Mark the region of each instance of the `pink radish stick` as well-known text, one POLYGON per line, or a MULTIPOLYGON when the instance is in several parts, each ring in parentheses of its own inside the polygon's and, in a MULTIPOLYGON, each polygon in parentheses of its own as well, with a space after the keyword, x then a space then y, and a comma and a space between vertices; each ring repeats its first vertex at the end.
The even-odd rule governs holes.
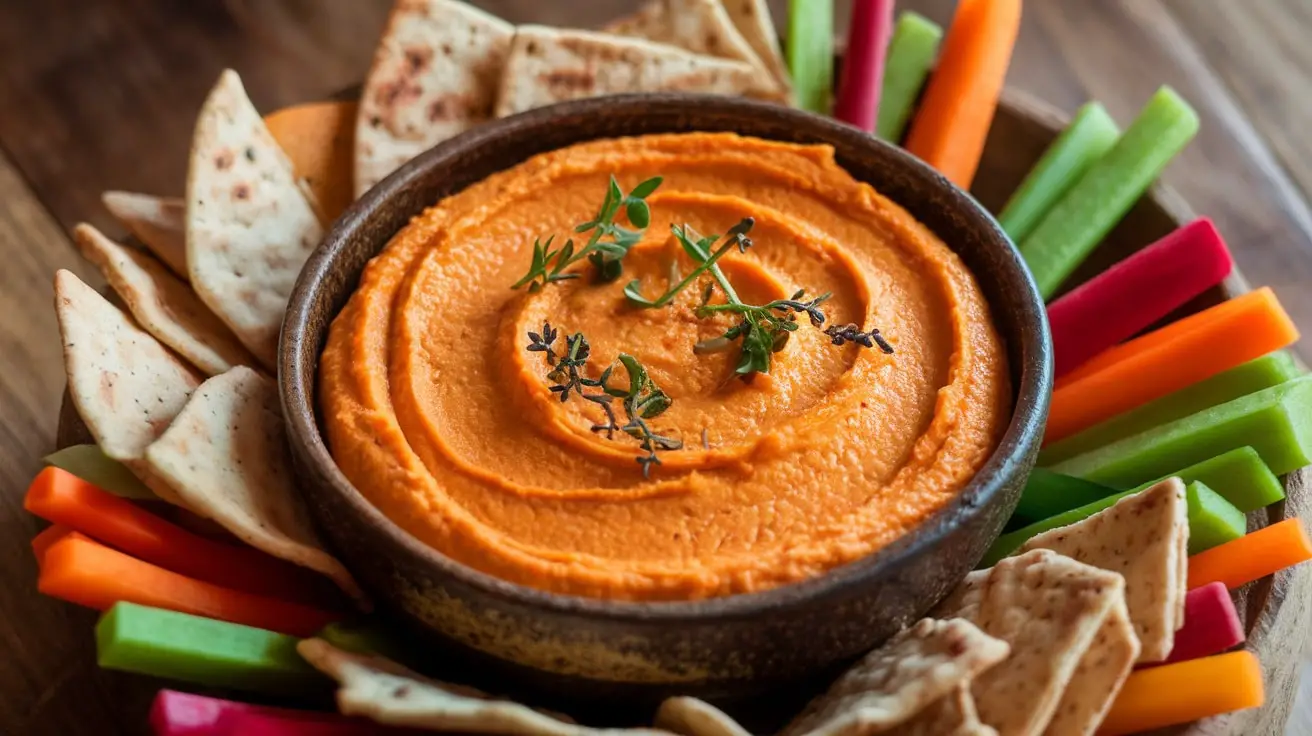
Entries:
POLYGON ((838 93, 833 112, 834 117, 869 132, 875 132, 886 58, 893 27, 894 0, 854 0, 848 40, 838 93))
POLYGON ((1224 652, 1244 642, 1245 636, 1242 625, 1228 590, 1224 583, 1216 582, 1188 591, 1185 604, 1185 624, 1176 634, 1171 654, 1162 664, 1166 664, 1205 657, 1224 652))

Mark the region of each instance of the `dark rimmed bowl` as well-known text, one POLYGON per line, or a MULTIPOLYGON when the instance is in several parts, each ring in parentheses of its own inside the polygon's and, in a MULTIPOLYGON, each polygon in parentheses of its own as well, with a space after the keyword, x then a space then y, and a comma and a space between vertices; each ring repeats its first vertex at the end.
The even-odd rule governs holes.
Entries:
POLYGON ((860 654, 930 609, 979 560, 1012 511, 1038 450, 1051 392, 1051 349, 1043 304, 1016 249, 976 201, 904 151, 828 118, 747 100, 693 95, 633 95, 565 103, 487 124, 426 152, 380 183, 342 216, 306 265, 292 295, 280 342, 279 379, 291 448, 309 506, 334 550, 367 588, 402 621, 473 664, 498 689, 595 700, 649 701, 676 692, 723 698, 758 693, 823 672, 860 654), (321 435, 315 398, 317 363, 331 322, 353 292, 365 265, 410 218, 440 199, 541 152, 592 139, 680 131, 728 131, 775 140, 833 145, 840 165, 897 202, 945 240, 977 275, 1006 344, 1016 393, 1014 414, 999 448, 958 498, 914 531, 871 556, 808 581, 759 593, 686 603, 627 603, 557 595, 512 584, 458 564, 409 536, 368 503, 337 469, 321 435))

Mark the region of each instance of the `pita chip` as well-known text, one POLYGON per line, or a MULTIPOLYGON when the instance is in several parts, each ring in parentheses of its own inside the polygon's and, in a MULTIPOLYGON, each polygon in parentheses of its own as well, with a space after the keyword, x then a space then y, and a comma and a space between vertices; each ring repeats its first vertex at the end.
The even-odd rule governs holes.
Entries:
POLYGON ((322 220, 326 223, 336 220, 353 200, 352 160, 354 155, 355 126, 358 114, 358 104, 354 101, 330 101, 304 104, 282 109, 265 117, 265 123, 274 139, 292 162, 294 175, 306 185, 314 202, 318 204, 322 220))
POLYGON ((365 602, 365 596, 346 569, 324 549, 315 532, 293 480, 275 381, 245 367, 237 367, 200 385, 166 431, 145 450, 146 463, 153 474, 167 483, 188 507, 218 523, 240 540, 269 554, 326 575, 358 601, 365 602))
POLYGON ((471 5, 453 0, 397 0, 363 87, 355 137, 355 196, 359 196, 412 157, 492 117, 498 85, 514 32, 514 26, 471 5))
POLYGON ((982 598, 984 585, 991 571, 991 569, 975 570, 967 574, 958 586, 930 612, 933 618, 963 618, 973 621, 978 613, 979 605, 982 598))
POLYGON ((311 665, 338 682, 337 705, 344 715, 365 717, 385 725, 452 732, 506 734, 518 736, 646 736, 669 735, 650 729, 597 729, 575 724, 562 717, 542 712, 514 702, 493 698, 474 689, 430 680, 384 658, 343 651, 320 639, 311 638, 300 642, 296 650, 311 665))
POLYGON ((200 377, 145 330, 136 325, 129 317, 69 271, 59 270, 55 277, 55 305, 63 345, 68 387, 72 402, 100 449, 111 459, 123 463, 161 498, 185 506, 172 490, 149 473, 144 460, 146 448, 162 434, 200 383, 200 377))
POLYGON ((817 698, 781 732, 781 736, 860 736, 894 732, 923 709, 1007 658, 1010 648, 1006 643, 986 634, 973 624, 963 619, 940 620, 924 619, 893 637, 885 644, 867 655, 838 679, 826 693, 817 698))
POLYGON ((767 69, 764 63, 734 24, 721 0, 653 0, 632 17, 612 25, 607 30, 620 35, 633 36, 682 48, 693 53, 742 62, 758 70, 757 95, 783 97, 786 90, 767 69))
POLYGON ((239 340, 268 368, 276 366, 276 345, 287 301, 302 266, 324 233, 314 206, 301 189, 288 158, 278 146, 247 96, 236 72, 226 70, 202 107, 193 139, 187 185, 186 214, 187 262, 191 284, 204 303, 230 328, 239 340))
POLYGON ((780 46, 779 39, 767 0, 723 0, 726 10, 731 20, 776 81, 780 88, 791 94, 792 82, 780 46))
POLYGON ((99 267, 103 275, 131 312, 137 323, 162 343, 176 352, 205 374, 212 377, 237 365, 253 365, 256 361, 218 318, 213 315, 188 286, 147 254, 114 242, 90 225, 80 223, 74 230, 74 238, 84 256, 99 267))
POLYGON ((1052 550, 1083 563, 1121 574, 1125 579, 1129 614, 1141 646, 1138 662, 1158 662, 1169 656, 1177 627, 1182 623, 1187 577, 1182 575, 1182 556, 1187 545, 1188 525, 1185 486, 1178 478, 1171 478, 1119 501, 1115 505, 1080 522, 1035 536, 1019 549, 1019 553, 1040 549, 1052 550))
POLYGON ((188 278, 185 235, 185 200, 178 198, 164 198, 148 195, 117 191, 102 192, 102 202, 112 215, 176 274, 184 279, 188 278))
POLYGON ((1091 736, 1095 733, 1131 671, 1139 653, 1139 643, 1130 620, 1127 606, 1123 598, 1115 602, 1089 648, 1077 666, 1044 734, 1051 736, 1091 736))
POLYGON ((655 727, 683 736, 750 736, 750 733, 735 720, 714 706, 697 698, 687 697, 674 697, 666 699, 661 705, 655 718, 655 727))
POLYGON ((996 730, 980 721, 968 683, 963 683, 952 693, 931 704, 898 729, 899 736, 996 736, 996 730))
POLYGON ((677 91, 729 95, 747 94, 756 88, 760 73, 746 63, 695 54, 676 47, 640 39, 580 30, 564 30, 540 26, 519 26, 507 60, 496 110, 497 118, 564 101, 619 93, 677 91))

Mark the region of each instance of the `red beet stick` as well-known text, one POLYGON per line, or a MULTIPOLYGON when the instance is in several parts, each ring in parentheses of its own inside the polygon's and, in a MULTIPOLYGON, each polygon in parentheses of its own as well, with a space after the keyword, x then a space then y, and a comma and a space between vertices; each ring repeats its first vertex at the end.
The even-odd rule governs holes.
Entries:
POLYGON ((1222 280, 1231 272, 1233 262, 1221 236, 1209 219, 1201 218, 1185 225, 1126 259, 1049 305, 1048 314, 1053 340, 1057 377, 1067 373, 1104 350, 1131 337, 1222 280))
POLYGON ((869 132, 875 131, 888 47, 892 33, 894 0, 855 0, 838 92, 833 113, 834 117, 869 132))

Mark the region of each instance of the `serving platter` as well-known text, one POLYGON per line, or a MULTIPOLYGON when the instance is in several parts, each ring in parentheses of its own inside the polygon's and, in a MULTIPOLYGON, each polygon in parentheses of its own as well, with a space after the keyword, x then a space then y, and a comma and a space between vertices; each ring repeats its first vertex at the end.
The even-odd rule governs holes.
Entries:
MULTIPOLYGON (((1312 566, 1296 566, 1258 581, 1236 592, 1236 603, 1248 637, 1247 648, 1257 654, 1263 666, 1267 698, 1265 706, 1158 733, 1220 736, 1283 733, 1296 694, 1302 654, 1312 651, 1312 628, 1307 625, 1312 610, 1312 566)), ((989 211, 997 211, 1066 122, 1061 113, 1022 93, 1007 91, 992 127, 973 193, 989 211)), ((1158 186, 1143 198, 1071 281, 1077 284, 1195 217, 1187 205, 1169 188, 1158 186)), ((1306 469, 1284 478, 1287 500, 1248 516, 1249 530, 1292 517, 1309 517, 1309 475, 1306 469)), ((1222 284, 1194 300, 1168 321, 1205 308, 1249 290, 1241 274, 1236 271, 1222 284)), ((60 414, 57 442, 59 448, 92 441, 66 394, 60 414)), ((154 682, 141 685, 154 689, 154 682)))

